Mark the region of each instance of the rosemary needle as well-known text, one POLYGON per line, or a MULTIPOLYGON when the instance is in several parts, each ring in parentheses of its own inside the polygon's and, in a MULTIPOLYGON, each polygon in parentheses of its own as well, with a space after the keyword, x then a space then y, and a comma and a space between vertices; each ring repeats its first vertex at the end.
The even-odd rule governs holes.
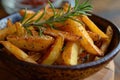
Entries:
MULTIPOLYGON (((68 8, 67 12, 65 12, 62 10, 64 9, 59 9, 60 13, 56 11, 55 12, 55 8, 53 4, 49 1, 48 2, 53 12, 53 16, 51 17, 47 20, 41 22, 40 19, 41 21, 41 17, 42 19, 46 12, 45 8, 43 14, 35 21, 34 21, 31 23, 30 23, 26 21, 27 22, 23 24, 24 27, 28 26, 26 27, 32 26, 41 27, 39 28, 44 27, 45 24, 49 25, 53 25, 54 22, 63 22, 68 19, 72 19, 73 20, 81 23, 81 22, 71 17, 82 15, 91 15, 87 12, 91 12, 92 8, 93 7, 89 4, 89 0, 87 0, 84 2, 80 4, 79 5, 79 0, 75 0, 75 5, 72 9, 70 4, 68 7, 68 8), (60 12, 62 11, 64 12, 60 12), (60 14, 61 13, 63 14, 60 14)), ((36 15, 38 15, 36 14, 40 12, 38 12, 30 18, 27 20, 30 21, 30 19, 34 17, 36 15)))

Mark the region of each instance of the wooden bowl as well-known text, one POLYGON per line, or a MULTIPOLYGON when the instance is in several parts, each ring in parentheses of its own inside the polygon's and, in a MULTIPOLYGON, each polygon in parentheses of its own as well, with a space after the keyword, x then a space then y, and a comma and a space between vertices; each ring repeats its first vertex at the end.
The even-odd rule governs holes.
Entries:
MULTIPOLYGON (((113 36, 111 43, 105 56, 100 59, 96 61, 91 62, 77 65, 73 66, 62 66, 52 65, 50 66, 46 65, 34 64, 22 61, 21 61, 10 55, 8 55, 5 53, 1 51, 0 52, 0 63, 3 65, 1 66, 0 64, 0 67, 1 67, 8 70, 13 75, 17 77, 18 79, 23 80, 78 80, 83 79, 95 73, 101 69, 102 68, 106 66, 116 55, 120 49, 120 31, 117 26, 116 26, 112 23, 109 21, 105 19, 100 17, 93 14, 90 18, 102 31, 105 31, 109 24, 112 28, 114 33, 113 36)), ((13 22, 19 21, 21 18, 19 14, 17 13, 1 20, 0 21, 0 26, 1 28, 5 27, 7 19, 10 18, 12 21, 13 22)))

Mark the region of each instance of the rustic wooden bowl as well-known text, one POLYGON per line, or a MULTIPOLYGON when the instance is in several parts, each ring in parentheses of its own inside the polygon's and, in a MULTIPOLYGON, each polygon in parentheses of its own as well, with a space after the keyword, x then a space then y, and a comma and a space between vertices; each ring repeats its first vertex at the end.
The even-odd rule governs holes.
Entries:
MULTIPOLYGON (((34 64, 22 61, 21 61, 10 55, 8 55, 4 52, 0 51, 0 62, 2 65, 2 66, 0 65, 0 67, 5 69, 13 75, 17 77, 18 79, 19 80, 78 80, 83 79, 97 72, 98 71, 111 61, 116 55, 120 49, 120 31, 117 26, 116 26, 112 23, 109 21, 105 19, 100 17, 93 14, 94 15, 90 16, 91 20, 104 32, 109 24, 112 28, 114 33, 113 36, 111 43, 105 56, 100 59, 96 61, 91 62, 78 65, 72 66, 62 66, 52 65, 50 66, 46 65, 34 64)), ((1 28, 5 27, 7 19, 10 18, 12 21, 13 22, 19 21, 21 18, 19 14, 17 13, 1 20, 0 21, 0 28, 1 28)))

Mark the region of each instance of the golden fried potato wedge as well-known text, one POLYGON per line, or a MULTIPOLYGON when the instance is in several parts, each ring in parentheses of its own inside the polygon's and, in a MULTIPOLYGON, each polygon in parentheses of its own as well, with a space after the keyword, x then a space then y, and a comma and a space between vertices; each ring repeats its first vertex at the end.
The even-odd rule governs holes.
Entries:
POLYGON ((22 49, 33 51, 40 51, 46 49, 52 44, 53 44, 54 40, 54 38, 46 35, 42 35, 41 37, 39 36, 34 37, 32 36, 23 36, 19 37, 15 35, 10 35, 12 36, 8 36, 7 39, 9 41, 16 46, 22 49))
POLYGON ((89 31, 87 31, 89 35, 92 39, 94 41, 99 41, 101 39, 100 35, 99 35, 96 33, 89 31))
POLYGON ((33 63, 37 63, 31 58, 29 58, 29 56, 24 52, 20 49, 12 44, 8 41, 0 41, 1 44, 12 54, 17 58, 20 60, 33 63))
POLYGON ((60 55, 57 59, 53 64, 54 65, 65 65, 62 57, 62 54, 60 54, 60 55))
POLYGON ((40 52, 36 53, 38 52, 30 52, 28 53, 29 57, 30 58, 31 58, 35 61, 40 60, 38 59, 42 57, 42 56, 40 52))
POLYGON ((79 50, 78 45, 74 42, 67 42, 67 43, 62 54, 62 58, 63 58, 65 64, 68 65, 77 65, 78 61, 77 63, 78 59, 78 54, 79 50))
POLYGON ((60 35, 61 35, 66 39, 64 40, 73 41, 77 41, 80 37, 76 35, 74 35, 68 32, 57 30, 49 28, 48 28, 44 30, 44 34, 50 35, 54 37, 56 37, 60 35))
POLYGON ((87 16, 84 15, 81 17, 83 22, 88 26, 91 31, 97 33, 98 34, 103 38, 108 38, 108 36, 97 27, 87 16))
POLYGON ((8 34, 8 28, 3 28, 5 29, 1 29, 0 32, 0 41, 2 40, 6 40, 5 39, 8 34))
POLYGON ((11 34, 15 33, 16 32, 16 28, 14 24, 12 23, 10 19, 8 19, 7 23, 8 33, 11 34))
POLYGON ((4 28, 0 30, 0 40, 4 40, 8 34, 9 35, 14 34, 16 32, 16 28, 15 25, 13 25, 10 19, 8 19, 7 24, 8 25, 4 28))
MULTIPOLYGON (((24 21, 22 21, 22 25, 23 24, 31 17, 35 14, 35 12, 31 10, 27 10, 23 9, 19 11, 19 14, 23 17, 26 13, 25 19, 24 17, 24 21)), ((41 14, 40 13, 40 15, 41 15, 41 14)), ((33 19, 32 18, 32 20, 33 20, 33 19)))
POLYGON ((16 28, 16 35, 19 36, 24 36, 28 33, 27 32, 20 22, 16 22, 15 24, 16 28))
POLYGON ((60 55, 64 42, 64 38, 60 36, 58 36, 55 41, 55 42, 48 51, 45 55, 42 62, 40 63, 43 64, 50 65, 54 63, 58 58, 60 55))
MULTIPOLYGON (((79 27, 80 26, 76 25, 76 21, 74 21, 70 19, 69 19, 64 22, 64 26, 60 27, 60 30, 69 32, 75 35, 81 36, 80 33, 79 27)), ((77 24, 79 24, 78 22, 77 24)))
MULTIPOLYGON (((43 14, 44 10, 43 9, 38 12, 38 14, 36 14, 32 19, 31 17, 37 12, 35 12, 31 10, 27 10, 27 11, 24 9, 23 9, 19 11, 20 15, 23 16, 24 16, 26 12, 26 15, 25 20, 21 23, 24 24, 30 17, 31 19, 31 21, 35 21, 36 20, 43 14)), ((47 8, 50 6, 46 5, 45 9, 49 9, 47 8)), ((49 18, 48 16, 47 20, 49 18)))
MULTIPOLYGON (((47 20, 54 15, 54 13, 52 9, 48 7, 50 6, 48 5, 46 5, 45 10, 46 8, 45 13, 42 19, 39 21, 37 22, 42 22, 46 20, 47 20)), ((31 17, 35 14, 35 12, 31 10, 27 10, 26 12, 27 16, 26 16, 24 21, 21 23, 23 24, 31 17)), ((44 13, 44 9, 41 9, 36 16, 34 16, 31 20, 31 21, 35 21, 44 13)), ((56 22, 52 24, 54 24, 54 26, 59 27, 60 25, 60 28, 63 24, 56 22)), ((24 8, 23 10, 20 10, 19 12, 21 16, 24 16, 25 12, 24 8)), ((62 12, 58 9, 55 9, 55 12, 62 14, 64 13, 60 13, 62 12)))
MULTIPOLYGON (((66 3, 63 3, 62 9, 63 7, 64 12, 67 12, 69 7, 69 5, 66 1, 66 3)), ((71 7, 70 8, 71 10, 71 7)))
POLYGON ((112 39, 113 34, 113 30, 112 30, 111 26, 108 26, 106 32, 107 37, 108 36, 107 40, 106 38, 104 42, 103 40, 103 42, 100 49, 105 53, 112 39))
POLYGON ((79 40, 80 43, 86 51, 92 54, 97 55, 101 55, 104 53, 95 45, 94 45, 93 41, 83 26, 79 23, 70 19, 69 19, 64 23, 67 25, 62 28, 64 29, 62 30, 67 31, 76 35, 81 36, 81 38, 79 40))
POLYGON ((35 15, 35 12, 31 10, 29 10, 25 11, 25 9, 21 9, 19 12, 21 16, 24 16, 26 11, 27 16, 26 14, 26 17, 31 17, 34 13, 35 15))
MULTIPOLYGON (((31 10, 29 10, 25 11, 24 9, 22 10, 19 11, 19 12, 21 16, 24 16, 26 12, 26 15, 26 16, 23 22, 21 23, 23 24, 30 18, 35 14, 35 12, 31 10)), ((41 15, 42 15, 43 11, 40 11, 36 16, 31 19, 31 21, 37 20, 41 15)))

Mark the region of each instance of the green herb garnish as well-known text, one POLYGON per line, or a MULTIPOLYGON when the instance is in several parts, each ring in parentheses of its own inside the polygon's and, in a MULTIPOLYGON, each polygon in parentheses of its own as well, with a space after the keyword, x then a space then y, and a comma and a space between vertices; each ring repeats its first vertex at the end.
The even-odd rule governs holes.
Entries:
POLYGON ((25 19, 27 14, 26 10, 27 12, 27 8, 25 8, 25 13, 22 19, 21 18, 21 22, 22 24, 25 19))
POLYGON ((40 21, 43 17, 45 15, 46 11, 45 8, 43 14, 35 21, 34 21, 31 23, 28 22, 31 21, 32 18, 39 13, 40 12, 38 12, 27 20, 23 25, 25 27, 33 26, 40 27, 41 29, 41 25, 43 28, 45 24, 47 25, 51 25, 49 26, 53 25, 54 22, 63 22, 68 19, 72 19, 73 20, 82 23, 78 20, 73 18, 74 16, 85 15, 91 15, 87 12, 91 12, 92 8, 93 7, 89 4, 89 0, 87 0, 84 2, 80 4, 79 5, 79 0, 75 0, 75 5, 72 9, 70 4, 67 11, 68 12, 63 12, 63 9, 61 9, 57 12, 56 13, 55 8, 53 4, 49 1, 48 2, 50 6, 53 11, 54 15, 47 20, 43 21, 40 21))

